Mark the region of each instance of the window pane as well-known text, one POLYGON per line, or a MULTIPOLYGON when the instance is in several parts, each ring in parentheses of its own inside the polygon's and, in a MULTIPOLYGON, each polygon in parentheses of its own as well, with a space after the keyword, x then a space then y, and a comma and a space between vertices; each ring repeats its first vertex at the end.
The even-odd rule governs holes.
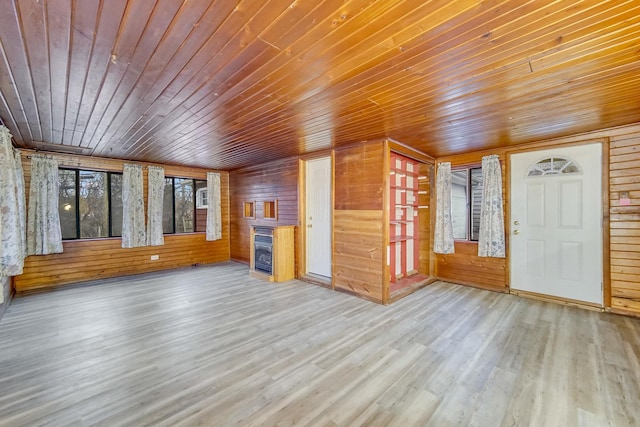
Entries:
POLYGON ((207 182, 203 180, 195 180, 196 195, 198 196, 196 211, 196 220, 195 231, 203 232, 206 231, 206 220, 208 199, 207 198, 207 182))
POLYGON ((173 193, 173 178, 165 178, 165 183, 163 201, 163 234, 169 234, 174 233, 174 216, 173 193))
POLYGON ((123 207, 122 200, 122 174, 117 174, 113 173, 110 175, 111 183, 111 214, 112 222, 111 224, 112 236, 122 236, 122 230, 123 207))
POLYGON ((59 172, 59 213, 62 236, 63 239, 73 239, 77 238, 76 217, 76 172, 73 170, 67 170, 61 169, 59 172))
POLYGON ((482 168, 476 168, 471 170, 471 240, 478 241, 479 235, 480 217, 483 187, 482 168))
POLYGON ((80 171, 80 193, 79 202, 80 224, 80 238, 89 238, 108 237, 108 200, 106 176, 106 172, 80 171))
POLYGON ((194 181, 190 179, 174 178, 175 213, 175 232, 179 233, 194 232, 194 181))
POLYGON ((467 176, 467 170, 458 170, 456 171, 452 171, 452 197, 451 201, 452 217, 453 231, 454 239, 466 240, 467 238, 468 211, 467 204, 467 185, 468 181, 467 176))

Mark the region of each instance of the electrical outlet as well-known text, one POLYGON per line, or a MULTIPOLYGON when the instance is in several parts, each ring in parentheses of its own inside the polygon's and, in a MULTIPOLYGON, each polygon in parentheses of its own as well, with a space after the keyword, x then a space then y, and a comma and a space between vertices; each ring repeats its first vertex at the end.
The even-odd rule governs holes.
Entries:
POLYGON ((151 255, 150 260, 159 260, 159 255, 151 255))

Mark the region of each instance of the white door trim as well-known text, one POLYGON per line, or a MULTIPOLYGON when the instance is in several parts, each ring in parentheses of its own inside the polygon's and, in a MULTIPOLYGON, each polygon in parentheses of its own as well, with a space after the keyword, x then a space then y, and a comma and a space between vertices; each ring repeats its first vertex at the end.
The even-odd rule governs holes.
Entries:
POLYGON ((301 233, 301 275, 318 275, 320 280, 324 283, 324 278, 329 278, 332 282, 333 256, 333 200, 334 194, 333 185, 333 155, 328 155, 320 157, 302 160, 301 163, 301 169, 303 172, 303 178, 301 181, 301 188, 303 189, 304 197, 300 202, 301 212, 300 224, 303 229, 301 233), (309 264, 309 235, 311 230, 308 227, 313 225, 314 220, 310 220, 309 205, 313 191, 309 189, 309 165, 314 162, 328 161, 328 188, 325 188, 329 193, 324 195, 327 200, 327 210, 323 214, 327 214, 328 228, 323 236, 329 237, 327 242, 328 250, 321 263, 325 268, 322 269, 324 274, 319 273, 309 264))

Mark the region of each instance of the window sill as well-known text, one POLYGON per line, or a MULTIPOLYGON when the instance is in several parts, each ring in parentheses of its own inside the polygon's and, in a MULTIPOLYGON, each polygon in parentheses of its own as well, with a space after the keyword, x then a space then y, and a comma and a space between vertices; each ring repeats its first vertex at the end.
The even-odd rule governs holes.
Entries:
MULTIPOLYGON (((109 237, 89 238, 67 239, 62 240, 63 244, 73 242, 92 242, 110 240, 121 240, 122 238, 120 235, 115 237, 109 237)), ((163 234, 164 237, 173 236, 195 235, 206 234, 206 231, 195 231, 197 232, 173 233, 167 233, 163 234)))
POLYGON ((73 242, 91 242, 95 241, 116 240, 121 240, 121 239, 120 235, 116 237, 106 237, 86 238, 66 239, 62 239, 64 245, 64 243, 73 242))

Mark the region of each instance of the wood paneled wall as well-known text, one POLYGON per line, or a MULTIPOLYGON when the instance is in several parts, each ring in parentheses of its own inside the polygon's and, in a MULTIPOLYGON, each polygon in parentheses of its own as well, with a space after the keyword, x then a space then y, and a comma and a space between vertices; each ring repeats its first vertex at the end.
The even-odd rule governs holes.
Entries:
POLYGON ((383 215, 381 210, 336 210, 334 218, 334 260, 333 271, 335 288, 362 296, 377 302, 383 302, 383 260, 386 255, 383 243, 383 215))
POLYGON ((507 284, 508 280, 507 276, 505 259, 480 257, 477 256, 478 246, 475 242, 460 242, 455 242, 455 254, 438 254, 436 257, 436 274, 438 278, 452 282, 474 286, 496 291, 504 292, 508 290, 507 284))
MULTIPOLYGON (((455 254, 436 254, 435 276, 443 280, 479 287, 491 290, 504 292, 508 290, 507 279, 506 259, 477 257, 478 245, 474 242, 455 241, 455 254)), ((477 167, 481 165, 482 157, 485 153, 471 153, 437 160, 441 161, 450 161, 453 167, 477 167)), ((503 194, 506 205, 506 174, 504 153, 500 153, 503 176, 503 194)))
POLYGON ((362 143, 335 151, 335 161, 334 264, 333 268, 334 284, 336 289, 354 293, 377 302, 383 302, 383 262, 386 256, 384 246, 383 210, 384 194, 384 159, 386 154, 383 140, 378 142, 362 143))
POLYGON ((623 312, 631 312, 640 316, 640 129, 631 128, 628 133, 620 132, 612 133, 610 140, 609 194, 610 204, 609 208, 610 216, 611 305, 612 309, 623 312), (630 204, 626 205, 620 203, 621 193, 628 193, 630 204))
MULTIPOLYGON (((604 236, 605 250, 604 261, 605 305, 615 312, 640 316, 640 124, 614 128, 529 144, 517 148, 550 148, 568 144, 586 143, 601 140, 609 141, 609 158, 606 166, 609 170, 609 180, 604 189, 609 203, 603 209, 610 214, 604 218, 604 223, 609 223, 608 233, 604 236), (630 201, 628 205, 620 205, 620 194, 627 191, 630 201)), ((476 245, 472 243, 455 243, 456 255, 436 255, 436 270, 438 277, 454 282, 498 289, 508 288, 508 274, 505 263, 498 259, 480 258, 475 255, 476 245)), ((508 171, 504 170, 504 158, 507 148, 437 159, 440 161, 451 161, 453 165, 479 164, 483 155, 496 154, 501 156, 505 178, 508 171)), ((508 202, 506 185, 504 185, 505 206, 508 202)))
POLYGON ((258 224, 274 226, 279 225, 299 225, 298 212, 298 157, 286 159, 232 171, 229 175, 230 184, 231 246, 231 258, 248 264, 250 260, 250 226, 258 224), (277 220, 264 218, 263 202, 277 200, 277 220), (255 202, 255 218, 243 218, 244 202, 255 202))
POLYGON ((430 260, 431 256, 431 243, 432 239, 431 230, 431 184, 433 182, 433 173, 434 167, 430 164, 420 163, 419 166, 418 200, 419 204, 418 216, 419 228, 419 273, 428 276, 433 274, 430 260))
POLYGON ((383 210, 384 181, 383 168, 383 160, 385 155, 384 141, 376 141, 378 142, 360 143, 345 148, 336 150, 335 159, 335 210, 383 210))
MULTIPOLYGON (((65 253, 42 256, 31 256, 26 259, 23 275, 15 277, 14 284, 17 291, 22 291, 96 279, 203 264, 225 261, 229 259, 229 186, 228 173, 221 172, 222 239, 217 241, 205 241, 205 233, 195 233, 176 235, 165 235, 165 244, 161 246, 126 249, 121 248, 121 238, 94 239, 65 241, 63 245, 65 253), (159 255, 159 260, 151 260, 151 255, 159 255)), ((125 161, 114 159, 69 155, 50 154, 57 158, 61 167, 107 171, 122 171, 125 161)), ((166 176, 205 179, 207 170, 169 165, 163 165, 166 176)), ((27 193, 30 181, 30 151, 23 151, 22 155, 27 193)), ((145 168, 144 175, 145 195, 147 174, 145 168)))

